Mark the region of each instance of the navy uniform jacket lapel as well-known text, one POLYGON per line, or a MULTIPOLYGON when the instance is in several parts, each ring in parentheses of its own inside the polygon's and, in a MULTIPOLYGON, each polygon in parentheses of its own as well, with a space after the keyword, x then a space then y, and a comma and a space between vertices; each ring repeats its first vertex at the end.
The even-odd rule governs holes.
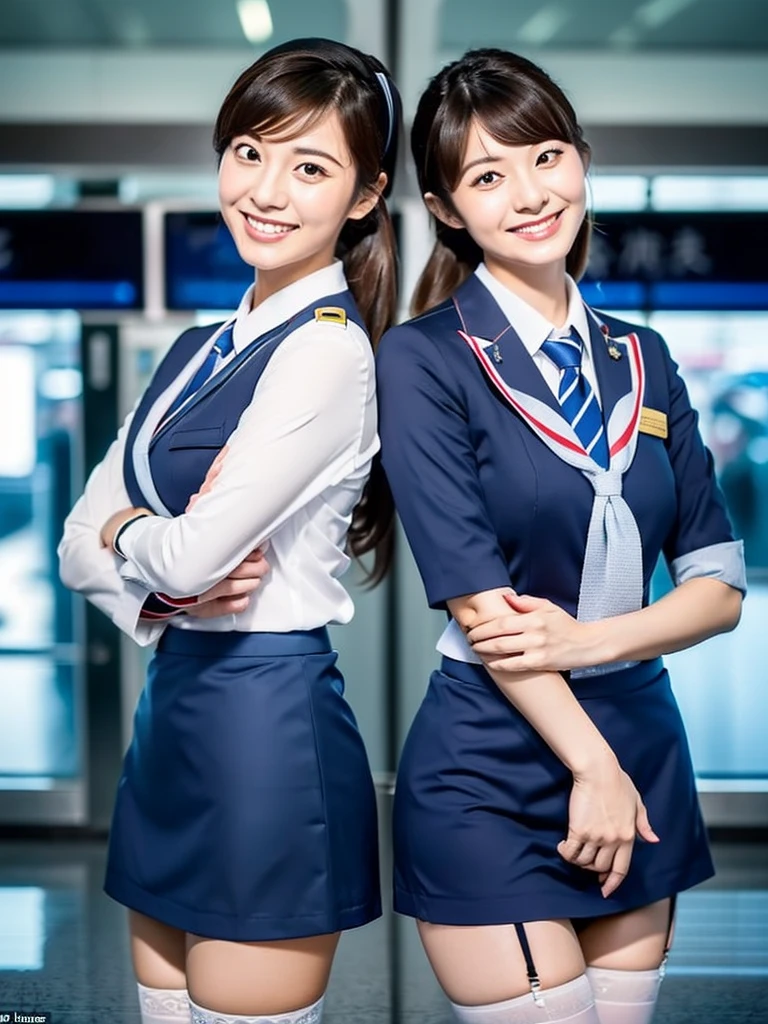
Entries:
POLYGON ((617 346, 622 353, 622 358, 617 360, 609 355, 606 340, 593 315, 587 310, 592 355, 599 391, 604 423, 608 423, 614 407, 619 399, 630 392, 632 386, 630 366, 625 345, 617 346))
POLYGON ((489 291, 473 273, 468 280, 457 290, 455 300, 461 312, 467 333, 487 341, 498 338, 498 348, 502 361, 495 364, 500 375, 509 386, 537 399, 559 414, 563 413, 558 399, 552 392, 522 341, 489 291))

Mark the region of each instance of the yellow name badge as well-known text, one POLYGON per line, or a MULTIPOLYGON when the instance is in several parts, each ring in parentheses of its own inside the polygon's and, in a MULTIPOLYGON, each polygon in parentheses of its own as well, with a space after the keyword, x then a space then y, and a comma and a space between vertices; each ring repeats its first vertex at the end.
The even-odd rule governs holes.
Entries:
POLYGON ((333 323, 344 328, 347 326, 347 316, 345 310, 339 307, 328 306, 316 308, 314 313, 316 322, 333 323))
POLYGON ((668 438, 668 428, 667 415, 663 412, 652 409, 648 407, 642 407, 638 431, 664 439, 668 438))

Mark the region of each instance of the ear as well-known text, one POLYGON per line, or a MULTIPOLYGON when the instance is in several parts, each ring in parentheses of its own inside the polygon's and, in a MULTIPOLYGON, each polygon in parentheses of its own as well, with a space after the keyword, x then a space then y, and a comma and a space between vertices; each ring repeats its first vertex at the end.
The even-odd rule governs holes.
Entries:
POLYGON ((349 219, 360 220, 369 214, 375 207, 379 201, 387 184, 387 175, 381 171, 376 182, 370 189, 366 189, 362 197, 355 203, 350 211, 347 215, 349 219))
POLYGON ((449 209, 443 201, 433 193, 428 192, 423 195, 424 201, 428 209, 433 216, 449 227, 462 230, 465 226, 459 217, 449 209))

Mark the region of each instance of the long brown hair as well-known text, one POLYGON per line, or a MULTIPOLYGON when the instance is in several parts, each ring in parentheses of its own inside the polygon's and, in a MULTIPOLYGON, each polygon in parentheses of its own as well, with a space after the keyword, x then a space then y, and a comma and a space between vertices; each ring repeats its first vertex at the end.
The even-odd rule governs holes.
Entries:
MULTIPOLYGON (((505 145, 530 145, 556 139, 574 145, 587 166, 592 155, 572 106, 563 92, 540 67, 523 57, 504 50, 487 48, 467 52, 463 57, 443 68, 432 80, 420 99, 411 132, 411 142, 421 193, 432 192, 448 210, 453 210, 451 194, 457 187, 472 120, 476 118, 493 138, 505 145)), ((437 239, 432 254, 417 283, 412 300, 412 310, 416 315, 444 301, 481 262, 483 253, 466 230, 451 228, 435 218, 437 239)), ((588 259, 591 222, 586 216, 566 258, 566 269, 576 280, 584 273, 588 259)))
MULTIPOLYGON (((213 143, 220 160, 234 137, 250 133, 263 136, 278 132, 283 139, 302 134, 333 111, 339 116, 346 143, 357 171, 357 198, 376 189, 381 170, 387 174, 387 184, 374 209, 361 220, 346 220, 339 237, 336 254, 343 262, 347 281, 375 349, 382 335, 394 321, 397 307, 397 267, 395 237, 385 198, 392 188, 401 120, 401 100, 384 66, 376 58, 338 42, 322 39, 299 39, 277 47, 262 56, 241 74, 225 99, 216 120, 213 143)), ((361 500, 354 512, 348 536, 348 548, 357 557, 375 549, 374 566, 367 578, 374 584, 386 573, 392 554, 394 506, 378 458, 361 500)))

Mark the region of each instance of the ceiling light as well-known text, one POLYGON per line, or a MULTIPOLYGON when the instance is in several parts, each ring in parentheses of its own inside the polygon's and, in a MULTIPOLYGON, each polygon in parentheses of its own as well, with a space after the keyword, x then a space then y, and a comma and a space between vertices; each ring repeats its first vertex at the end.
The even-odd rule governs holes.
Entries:
POLYGON ((571 16, 571 12, 559 5, 552 5, 541 9, 524 23, 517 32, 517 38, 522 42, 537 46, 547 43, 556 35, 571 16))
POLYGON ((652 0, 636 9, 634 19, 645 27, 652 29, 658 28, 665 24, 686 8, 697 2, 697 0, 652 0))
POLYGON ((38 208, 46 206, 53 200, 55 191, 55 181, 52 175, 38 174, 1 174, 0 179, 0 207, 7 208, 38 208))
POLYGON ((238 14, 243 32, 250 43, 262 43, 273 35, 273 24, 270 9, 267 0, 238 0, 237 7, 238 14))

